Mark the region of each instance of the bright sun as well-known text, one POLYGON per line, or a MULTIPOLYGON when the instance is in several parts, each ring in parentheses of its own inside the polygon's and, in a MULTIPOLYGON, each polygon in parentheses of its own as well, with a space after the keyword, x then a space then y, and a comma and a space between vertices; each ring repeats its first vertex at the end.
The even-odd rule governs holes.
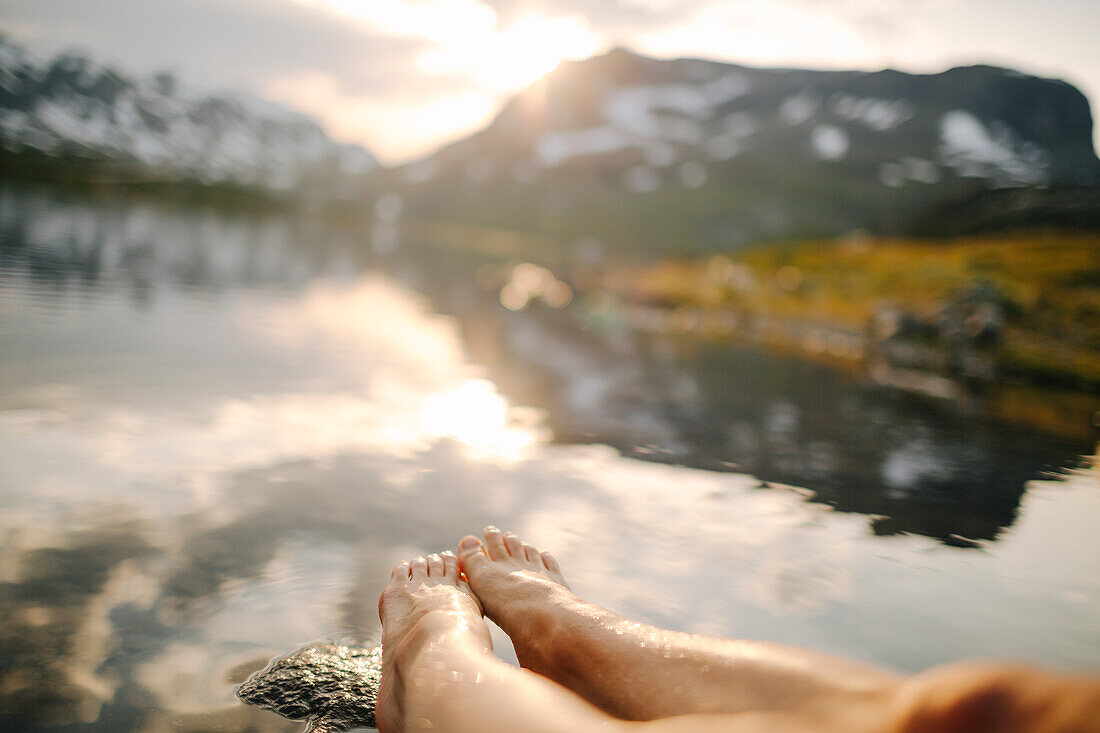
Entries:
POLYGON ((337 74, 304 69, 269 82, 267 92, 275 99, 317 116, 345 140, 365 143, 392 164, 424 154, 459 135, 470 134, 488 123, 505 98, 551 72, 561 60, 588 58, 608 45, 579 15, 553 16, 538 14, 501 18, 486 0, 290 0, 317 12, 335 16, 363 35, 366 49, 377 37, 410 40, 413 57, 395 56, 394 89, 382 94, 349 94, 337 74), (420 84, 425 76, 445 83, 420 84))
POLYGON ((548 17, 537 15, 522 16, 503 26, 493 8, 478 0, 296 0, 302 4, 339 15, 374 32, 381 32, 395 37, 423 39, 431 47, 418 58, 419 70, 429 74, 464 75, 495 92, 514 91, 536 80, 550 71, 562 60, 589 57, 600 49, 602 42, 581 19, 575 16, 548 17))
POLYGON ((555 68, 561 60, 587 57, 599 50, 600 40, 577 19, 565 17, 551 19, 529 15, 502 29, 494 27, 481 34, 455 36, 441 40, 441 46, 421 57, 420 66, 423 71, 431 73, 466 73, 486 86, 499 91, 512 91, 526 86, 555 68))

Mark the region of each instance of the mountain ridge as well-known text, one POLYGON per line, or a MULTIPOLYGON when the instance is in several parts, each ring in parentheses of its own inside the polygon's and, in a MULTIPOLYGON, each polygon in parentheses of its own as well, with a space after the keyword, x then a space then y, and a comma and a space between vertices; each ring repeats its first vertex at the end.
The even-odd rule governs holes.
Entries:
POLYGON ((918 220, 948 202, 1000 188, 1095 187, 1100 180, 1100 163, 1092 146, 1092 115, 1086 98, 1070 84, 987 65, 956 67, 931 75, 896 71, 826 71, 758 68, 701 59, 657 60, 618 48, 602 56, 568 62, 513 97, 484 129, 409 165, 376 173, 376 185, 402 191, 410 216, 503 228, 526 228, 559 234, 563 240, 594 237, 662 250, 730 248, 770 240, 838 235, 856 230, 905 235, 928 224, 918 220))
POLYGON ((81 53, 67 51, 50 58, 41 58, 0 37, 0 145, 6 152, 81 158, 116 168, 111 175, 159 180, 181 179, 209 185, 231 184, 285 194, 304 185, 338 188, 378 165, 375 157, 361 147, 334 143, 315 120, 277 104, 239 93, 218 93, 197 89, 167 71, 139 78, 99 64, 81 53))

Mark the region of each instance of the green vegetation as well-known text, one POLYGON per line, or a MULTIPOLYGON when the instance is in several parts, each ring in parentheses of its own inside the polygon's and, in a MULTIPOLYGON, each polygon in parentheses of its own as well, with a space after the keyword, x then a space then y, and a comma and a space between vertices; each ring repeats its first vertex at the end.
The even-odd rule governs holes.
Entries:
POLYGON ((610 276, 608 286, 635 299, 658 303, 734 309, 864 332, 885 310, 904 314, 915 323, 934 324, 961 301, 980 297, 996 314, 998 337, 980 350, 995 363, 998 376, 1096 393, 1100 391, 1100 235, 1039 232, 946 240, 854 239, 764 246, 704 260, 665 262, 610 276))

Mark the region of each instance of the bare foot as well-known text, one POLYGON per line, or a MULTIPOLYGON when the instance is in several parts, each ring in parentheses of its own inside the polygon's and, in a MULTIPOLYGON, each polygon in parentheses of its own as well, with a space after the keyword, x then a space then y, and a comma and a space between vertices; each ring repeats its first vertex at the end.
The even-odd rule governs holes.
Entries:
POLYGON ((460 637, 463 643, 472 643, 491 651, 489 632, 482 618, 481 606, 460 574, 457 559, 453 553, 448 551, 399 563, 392 571, 390 580, 379 599, 379 613, 382 624, 383 670, 376 709, 379 730, 388 732, 404 730, 404 701, 407 690, 423 680, 407 679, 404 671, 426 646, 447 638, 460 637))
POLYGON ((464 536, 459 545, 460 565, 476 595, 483 605, 487 616, 500 626, 512 640, 521 665, 552 678, 555 672, 551 644, 558 624, 566 620, 563 606, 578 602, 567 586, 556 560, 550 555, 521 540, 511 532, 503 533, 495 527, 488 527, 483 531, 484 543, 473 536, 464 536))

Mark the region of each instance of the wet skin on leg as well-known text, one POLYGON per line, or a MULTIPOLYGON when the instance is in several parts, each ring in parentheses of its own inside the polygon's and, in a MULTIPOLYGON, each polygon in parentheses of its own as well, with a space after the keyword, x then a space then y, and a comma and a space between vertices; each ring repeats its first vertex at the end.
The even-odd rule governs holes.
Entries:
MULTIPOLYGON (((453 733, 617 733, 712 733, 772 733, 817 733, 832 730, 802 711, 711 715, 685 715, 649 722, 630 722, 614 718, 549 679, 508 665, 491 655, 491 643, 479 607, 462 580, 454 557, 442 554, 398 564, 380 598, 379 611, 383 626, 384 666, 376 717, 381 733, 432 730, 443 730, 453 733)), ((866 729, 847 727, 845 733, 859 733, 866 729)))
MULTIPOLYGON (((1100 686, 1095 679, 1065 677, 1032 670, 1000 666, 971 667, 956 665, 938 668, 896 685, 889 695, 830 694, 828 685, 807 700, 775 693, 773 703, 785 698, 786 707, 691 715, 686 707, 672 712, 674 716, 641 723, 615 719, 547 678, 511 667, 492 656, 491 645, 478 603, 462 579, 455 556, 445 553, 398 564, 379 601, 383 626, 384 668, 377 713, 381 733, 434 729, 463 733, 547 732, 672 733, 723 731, 730 733, 872 733, 971 733, 976 730, 1025 731, 1032 733, 1097 733, 1100 719, 1100 686)), ((544 569, 520 568, 518 573, 538 576, 565 589, 555 562, 521 543, 524 560, 531 564, 537 556, 544 569)), ((729 678, 748 683, 752 672, 775 674, 751 655, 744 669, 729 678)), ((666 677, 656 677, 657 684, 673 681, 666 677)), ((615 680, 607 680, 613 690, 620 684, 615 680)), ((504 547, 516 545, 510 537, 504 547)), ((714 654, 705 648, 699 654, 714 654)))
POLYGON ((567 586, 554 557, 491 526, 483 532, 483 542, 469 535, 460 542, 459 563, 486 612, 512 639, 521 663, 565 686, 617 718, 653 721, 639 725, 649 731, 727 730, 732 731, 829 731, 899 733, 970 733, 981 730, 1022 733, 1100 733, 1100 680, 1094 677, 1062 675, 1023 666, 967 662, 942 665, 908 679, 849 661, 790 647, 689 635, 634 623, 576 597, 567 586))
POLYGON ((813 711, 815 705, 838 711, 837 700, 850 700, 861 709, 866 705, 884 704, 899 680, 890 673, 843 660, 778 645, 720 639, 665 630, 627 620, 599 606, 585 602, 570 591, 554 558, 513 535, 489 526, 483 533, 483 541, 468 535, 459 544, 459 563, 487 614, 512 638, 520 664, 565 686, 614 716, 634 720, 650 720, 688 713, 720 713, 800 709, 813 711))

